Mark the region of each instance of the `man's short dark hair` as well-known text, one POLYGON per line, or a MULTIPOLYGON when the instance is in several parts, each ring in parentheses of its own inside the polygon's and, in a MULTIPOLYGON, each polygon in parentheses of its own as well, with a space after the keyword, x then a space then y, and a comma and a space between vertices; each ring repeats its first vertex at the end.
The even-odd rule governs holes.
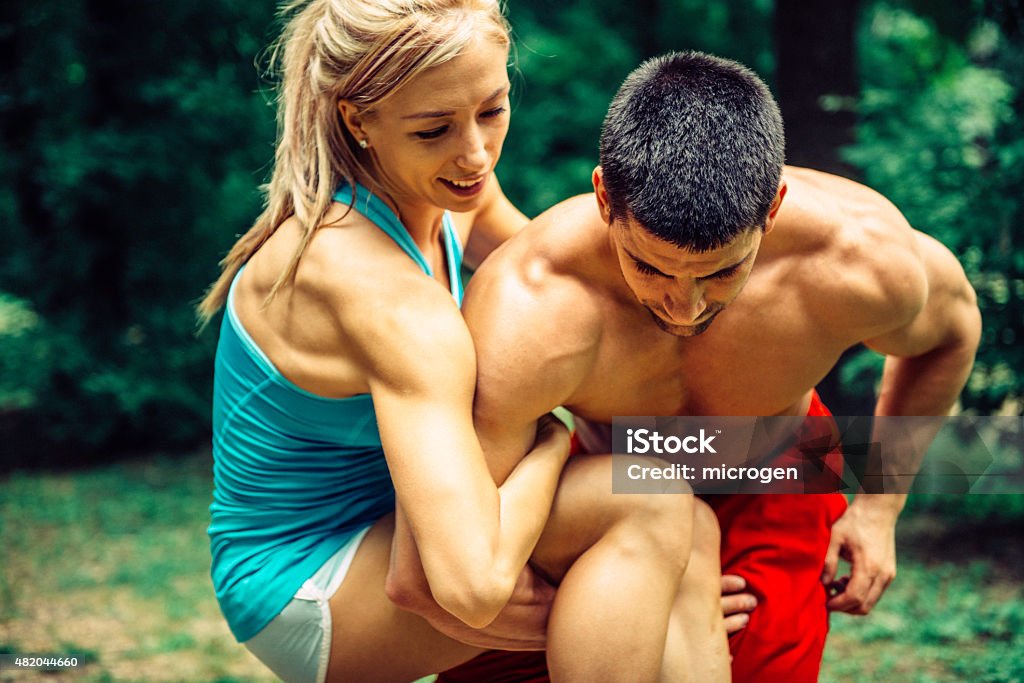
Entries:
POLYGON ((700 252, 722 247, 750 228, 763 227, 779 184, 784 156, 784 132, 779 110, 767 86, 750 70, 736 62, 696 52, 673 53, 647 60, 627 77, 611 104, 603 126, 600 143, 600 162, 614 220, 624 220, 630 215, 650 233, 677 246, 700 252))

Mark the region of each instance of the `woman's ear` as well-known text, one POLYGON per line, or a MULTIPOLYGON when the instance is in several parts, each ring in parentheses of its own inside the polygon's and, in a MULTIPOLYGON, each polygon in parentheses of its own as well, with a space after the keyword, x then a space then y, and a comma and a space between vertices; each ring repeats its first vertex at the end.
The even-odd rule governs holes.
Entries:
POLYGON ((337 105, 340 115, 345 126, 351 135, 357 142, 367 140, 367 135, 363 128, 366 117, 365 112, 359 109, 355 104, 348 100, 344 99, 339 99, 337 105))

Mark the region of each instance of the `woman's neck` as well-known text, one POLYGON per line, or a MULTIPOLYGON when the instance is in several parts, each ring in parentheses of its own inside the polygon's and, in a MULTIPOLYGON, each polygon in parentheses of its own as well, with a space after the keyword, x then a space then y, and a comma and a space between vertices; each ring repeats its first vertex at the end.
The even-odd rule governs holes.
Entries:
POLYGON ((357 178, 358 182, 366 187, 392 210, 419 248, 424 252, 430 247, 438 243, 443 224, 444 209, 421 199, 390 192, 383 183, 369 178, 357 178))
POLYGON ((384 199, 396 214, 404 227, 423 252, 430 246, 437 245, 442 228, 444 209, 422 201, 404 201, 400 198, 394 199, 384 199))

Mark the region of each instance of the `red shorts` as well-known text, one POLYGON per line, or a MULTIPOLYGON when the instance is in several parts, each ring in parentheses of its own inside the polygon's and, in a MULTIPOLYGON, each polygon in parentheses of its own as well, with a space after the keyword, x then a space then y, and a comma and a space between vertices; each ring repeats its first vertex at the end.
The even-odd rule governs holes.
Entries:
MULTIPOLYGON (((722 530, 722 573, 741 575, 759 602, 746 627, 730 637, 733 682, 806 683, 817 681, 821 658, 828 630, 827 593, 820 580, 832 524, 846 511, 846 497, 838 493, 777 495, 715 495, 704 498, 716 513, 722 530)), ((544 652, 511 652, 489 651, 462 665, 441 674, 437 683, 542 683, 548 681, 544 652)), ((831 415, 814 392, 808 416, 831 415)), ((840 455, 837 449, 825 457, 833 466, 840 455)))

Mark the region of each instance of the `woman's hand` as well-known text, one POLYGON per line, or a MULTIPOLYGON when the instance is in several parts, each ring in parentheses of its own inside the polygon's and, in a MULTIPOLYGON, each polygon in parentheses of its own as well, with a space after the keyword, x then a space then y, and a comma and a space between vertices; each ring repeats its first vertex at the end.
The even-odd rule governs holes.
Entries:
POLYGON ((571 440, 569 429, 564 422, 553 413, 546 413, 537 422, 536 436, 533 449, 552 447, 565 454, 564 462, 569 456, 568 446, 571 440))

